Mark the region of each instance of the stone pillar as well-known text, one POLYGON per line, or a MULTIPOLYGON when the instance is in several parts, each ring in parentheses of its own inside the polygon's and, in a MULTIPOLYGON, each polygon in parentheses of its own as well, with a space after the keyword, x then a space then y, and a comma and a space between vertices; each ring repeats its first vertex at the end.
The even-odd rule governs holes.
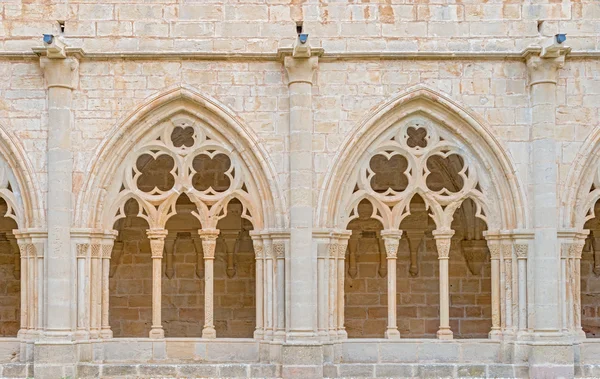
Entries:
POLYGON ((202 241, 202 246, 204 254, 204 260, 205 268, 204 272, 205 286, 205 321, 202 333, 202 338, 216 338, 216 331, 214 325, 214 261, 215 257, 216 241, 220 231, 216 229, 200 229, 198 232, 202 241))
POLYGON ((275 240, 273 243, 273 256, 275 260, 275 273, 274 298, 275 303, 274 310, 274 326, 275 328, 274 339, 280 341, 285 338, 285 291, 284 293, 285 285, 285 242, 282 240, 275 240))
POLYGON ((90 277, 87 267, 89 256, 90 245, 87 243, 76 243, 77 263, 77 324, 76 339, 84 339, 89 338, 89 310, 90 293, 89 289, 90 277))
POLYGON ((317 292, 318 300, 318 335, 321 340, 328 340, 328 273, 327 266, 329 247, 327 243, 322 243, 317 240, 317 280, 318 288, 317 292))
POLYGON ((164 338, 164 330, 162 326, 161 307, 162 296, 161 292, 162 282, 162 260, 164 248, 164 244, 168 231, 164 229, 150 229, 146 231, 150 242, 152 258, 152 321, 151 330, 149 334, 149 338, 160 339, 164 338))
POLYGON ((74 280, 76 270, 69 246, 72 211, 72 189, 73 161, 71 149, 71 134, 73 121, 72 110, 72 92, 78 76, 78 60, 65 54, 51 54, 49 49, 46 55, 40 58, 40 65, 43 70, 47 86, 48 106, 48 131, 47 176, 48 180, 47 197, 48 246, 46 268, 46 286, 48 295, 45 299, 45 336, 49 339, 69 339, 76 322, 72 319, 71 304, 75 303, 72 299, 72 289, 75 285, 74 280))
POLYGON ((501 313, 500 294, 500 269, 501 247, 499 236, 491 234, 485 233, 491 260, 491 299, 492 321, 492 326, 489 335, 489 339, 500 339, 501 337, 500 317, 501 313))
POLYGON ((101 324, 100 326, 101 302, 101 285, 102 271, 101 263, 102 256, 101 245, 96 242, 91 244, 90 261, 91 268, 90 271, 90 309, 90 338, 98 338, 100 335, 101 324))
POLYGON ((110 272, 110 261, 116 235, 116 233, 106 240, 102 246, 102 288, 101 295, 102 293, 101 320, 101 325, 100 338, 112 338, 113 336, 109 321, 109 298, 110 292, 109 288, 110 272))
POLYGON ((527 319, 528 314, 527 283, 528 283, 527 272, 528 244, 523 242, 517 242, 514 246, 514 250, 517 258, 518 274, 518 329, 520 335, 528 331, 528 325, 527 319))
POLYGON ((259 233, 252 231, 250 233, 252 239, 256 262, 255 267, 255 290, 256 322, 256 328, 254 334, 254 339, 262 339, 264 334, 263 311, 263 268, 264 252, 262 238, 259 233))
POLYGON ((557 234, 558 212, 557 196, 558 180, 556 130, 556 86, 558 78, 558 70, 563 66, 565 55, 568 51, 565 47, 557 49, 542 49, 542 53, 535 52, 527 56, 527 66, 529 74, 530 100, 532 109, 531 148, 531 166, 532 180, 530 185, 532 204, 532 216, 534 232, 533 252, 534 310, 534 331, 539 335, 549 336, 549 333, 559 333, 561 328, 560 321, 560 293, 556 281, 560 276, 560 254, 557 234))
POLYGON ((434 230, 433 233, 438 254, 439 265, 440 303, 440 326, 437 335, 438 339, 453 339, 453 334, 450 328, 449 321, 449 281, 448 264, 451 241, 451 239, 454 234, 453 230, 445 229, 447 230, 434 230))
POLYGON ((573 313, 572 319, 573 321, 572 333, 577 337, 581 339, 585 339, 586 335, 582 328, 581 319, 581 278, 580 265, 583 248, 585 244, 585 240, 587 233, 580 233, 574 240, 571 246, 570 253, 572 272, 572 292, 571 297, 573 305, 571 309, 573 313))
POLYGON ((384 242, 386 252, 387 264, 387 293, 388 323, 384 338, 391 339, 400 339, 400 334, 397 327, 397 308, 396 304, 397 294, 396 284, 397 279, 396 274, 396 265, 399 242, 403 232, 399 230, 383 230, 380 234, 384 242))
POLYGON ((345 257, 348 245, 348 240, 351 235, 339 236, 336 249, 338 254, 337 267, 337 321, 338 339, 347 339, 347 333, 345 329, 344 313, 345 309, 345 303, 344 299, 345 293, 344 287, 345 277, 345 257))
POLYGON ((512 248, 511 240, 504 240, 501 245, 502 253, 502 261, 504 265, 504 308, 505 330, 510 335, 514 335, 513 312, 514 312, 513 301, 513 271, 512 248))
POLYGON ((561 252, 560 283, 561 315, 561 323, 562 331, 566 332, 572 327, 573 305, 571 296, 572 292, 572 268, 570 256, 571 248, 572 243, 560 243, 561 247, 560 252, 561 252))
POLYGON ((329 271, 328 275, 329 289, 328 308, 329 306, 329 337, 331 341, 337 339, 338 318, 337 317, 337 291, 338 287, 337 282, 337 260, 338 256, 337 249, 338 245, 337 242, 330 240, 328 252, 329 260, 329 266, 328 264, 329 271))
POLYGON ((18 243, 19 253, 21 262, 20 279, 20 328, 18 334, 18 339, 24 339, 27 337, 28 325, 28 318, 32 311, 28 305, 28 290, 31 286, 30 280, 34 278, 30 278, 28 274, 29 270, 29 259, 27 253, 26 243, 18 243))
POLYGON ((313 185, 312 181, 313 169, 312 144, 313 121, 312 112, 312 79, 318 64, 318 58, 311 55, 309 44, 297 41, 292 56, 285 56, 284 64, 288 77, 290 110, 289 111, 289 175, 290 241, 290 302, 289 339, 315 338, 316 326, 316 252, 312 247, 313 207, 313 185))

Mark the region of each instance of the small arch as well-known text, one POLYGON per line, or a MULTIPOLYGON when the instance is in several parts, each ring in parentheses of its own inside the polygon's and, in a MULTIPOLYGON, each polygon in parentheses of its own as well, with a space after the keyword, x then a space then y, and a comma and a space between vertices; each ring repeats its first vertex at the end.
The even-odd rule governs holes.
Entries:
POLYGON ((494 181, 493 196, 503 201, 498 202, 498 224, 494 228, 506 229, 525 228, 529 223, 528 215, 525 210, 524 203, 525 195, 523 186, 518 182, 515 169, 508 154, 483 121, 471 112, 448 97, 426 86, 418 85, 411 88, 385 102, 367 115, 344 141, 327 174, 319 196, 317 219, 317 225, 324 227, 340 227, 338 220, 345 206, 341 197, 350 178, 362 154, 394 124, 413 115, 422 115, 440 125, 446 130, 463 141, 480 161, 481 165, 491 176, 494 181))
POLYGON ((226 139, 252 172, 257 192, 262 202, 260 215, 266 228, 284 228, 286 223, 283 210, 283 193, 279 187, 274 166, 265 149, 261 144, 253 130, 249 127, 225 105, 210 97, 199 93, 193 88, 186 86, 176 86, 149 98, 115 125, 99 146, 86 170, 87 174, 76 202, 74 218, 74 224, 83 227, 107 228, 102 219, 104 203, 114 174, 130 151, 131 146, 141 140, 153 126, 178 113, 186 113, 210 126, 214 132, 226 139))

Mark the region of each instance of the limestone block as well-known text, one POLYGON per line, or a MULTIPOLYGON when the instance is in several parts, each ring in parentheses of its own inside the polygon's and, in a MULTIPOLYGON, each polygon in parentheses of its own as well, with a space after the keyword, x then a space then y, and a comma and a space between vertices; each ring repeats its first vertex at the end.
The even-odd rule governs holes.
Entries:
POLYGON ((219 366, 219 377, 248 377, 249 365, 245 364, 223 364, 219 366))
POLYGON ((278 366, 270 364, 251 364, 250 367, 250 377, 257 377, 272 378, 280 376, 278 366))
POLYGON ((398 363, 403 362, 407 363, 414 362, 418 361, 417 356, 417 351, 418 343, 410 343, 396 342, 394 343, 382 343, 379 345, 380 355, 380 362, 385 363, 398 363))
POLYGON ((378 352, 377 343, 344 343, 342 347, 342 361, 349 363, 374 363, 378 361, 378 352))
POLYGON ((141 364, 138 370, 139 374, 152 377, 174 377, 176 374, 176 365, 157 365, 141 364))
POLYGON ((456 343, 436 343, 424 342, 418 346, 418 356, 419 362, 458 362, 460 358, 460 346, 456 343))
POLYGON ((105 361, 130 361, 143 362, 152 359, 152 342, 148 341, 120 341, 114 342, 105 343, 105 361))
POLYGON ((472 343, 474 344, 466 343, 461 344, 462 355, 462 359, 461 361, 465 362, 482 363, 486 362, 494 363, 498 362, 500 358, 500 353, 501 345, 496 343, 472 343))
POLYGON ((208 361, 225 362, 243 362, 256 361, 258 358, 258 343, 231 343, 219 342, 217 343, 213 343, 207 344, 206 358, 208 361))
POLYGON ((102 373, 102 377, 120 377, 132 375, 138 375, 138 366, 134 364, 122 365, 103 364, 101 369, 102 373))
POLYGON ((218 368, 216 365, 196 364, 191 365, 183 364, 177 366, 178 372, 179 375, 185 377, 218 377, 218 368))
POLYGON ((417 365, 405 364, 376 364, 375 367, 375 377, 386 377, 388 378, 393 377, 415 377, 416 375, 417 365))
MULTIPOLYGON (((96 364, 79 364, 77 367, 77 377, 80 378, 95 378, 100 376, 100 366, 96 364)), ((17 376, 15 375, 5 375, 8 376, 17 376)))
POLYGON ((436 378, 445 377, 457 377, 456 371, 457 367, 455 365, 439 364, 424 364, 416 366, 416 376, 423 378, 429 378, 438 377, 436 378))
POLYGON ((340 364, 338 367, 339 375, 342 377, 372 377, 376 375, 374 373, 376 365, 372 364, 358 364, 340 364))
POLYGON ((476 377, 480 378, 482 377, 486 377, 486 365, 478 365, 472 364, 474 365, 457 365, 457 373, 458 377, 476 377))

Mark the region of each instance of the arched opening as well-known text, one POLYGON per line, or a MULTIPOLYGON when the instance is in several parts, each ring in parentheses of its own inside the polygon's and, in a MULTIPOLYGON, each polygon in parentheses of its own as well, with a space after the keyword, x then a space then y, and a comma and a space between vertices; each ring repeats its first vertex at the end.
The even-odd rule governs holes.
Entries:
POLYGON ((137 201, 133 199, 128 199, 124 206, 125 216, 115 222, 114 228, 118 233, 110 264, 109 283, 109 321, 114 337, 146 337, 151 326, 152 304, 152 264, 150 246, 146 233, 148 226, 147 221, 138 216, 140 210, 137 201))
MULTIPOLYGON (((587 338, 600 338, 600 218, 596 216, 585 222, 584 228, 590 231, 582 252, 580 265, 581 317, 581 326, 587 338)), ((600 200, 594 204, 594 215, 599 215, 600 215, 600 200)))
MULTIPOLYGON (((20 328, 21 296, 21 266, 19 250, 13 231, 17 226, 15 220, 5 216, 0 217, 0 336, 5 337, 11 337, 16 336, 20 328)), ((0 215, 7 215, 9 209, 5 200, 0 197, 0 215)))
POLYGON ((253 228, 252 223, 242 217, 243 211, 243 205, 236 199, 232 199, 227 206, 227 214, 216 224, 220 232, 215 257, 215 272, 214 276, 215 296, 215 327, 217 336, 233 338, 252 338, 256 324, 255 287, 255 255, 250 232, 253 228))

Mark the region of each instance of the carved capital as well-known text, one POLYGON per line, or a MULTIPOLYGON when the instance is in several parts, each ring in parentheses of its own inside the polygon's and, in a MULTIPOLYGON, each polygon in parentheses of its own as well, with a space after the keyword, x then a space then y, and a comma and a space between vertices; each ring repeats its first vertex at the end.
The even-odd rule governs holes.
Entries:
POLYGON ((508 244, 502 244, 501 247, 501 249, 504 261, 511 261, 512 259, 512 245, 508 244))
POLYGON ((289 84, 301 82, 312 84, 314 73, 318 66, 318 57, 314 56, 309 58, 295 58, 291 56, 286 56, 284 60, 284 66, 288 75, 289 84))
POLYGON ((434 237, 438 254, 438 259, 448 259, 450 250, 451 243, 451 239, 455 232, 452 230, 435 230, 432 232, 434 237))
POLYGON ((273 258, 284 258, 285 254, 285 244, 282 242, 275 242, 274 244, 273 242, 272 255, 273 253, 273 258))
POLYGON ((527 57, 527 65, 529 76, 529 85, 531 86, 542 83, 556 83, 558 79, 558 70, 564 66, 566 50, 558 52, 558 56, 545 57, 540 54, 532 54, 527 57))
POLYGON ((102 257, 106 259, 110 259, 111 257, 112 252, 113 248, 113 244, 112 243, 110 244, 103 244, 102 247, 102 257))
POLYGON ((528 245, 526 244, 514 244, 515 252, 517 259, 527 259, 528 253, 528 245))
POLYGON ((163 256, 164 245, 165 239, 168 233, 168 231, 164 229, 151 229, 147 230, 148 239, 150 239, 151 255, 152 258, 162 258, 163 256))
POLYGON ((397 257, 399 242, 402 235, 402 231, 398 230, 381 230, 380 235, 383 240, 386 253, 386 257, 389 259, 396 259, 397 257))
POLYGON ((337 253, 338 247, 338 243, 334 242, 331 242, 329 245, 329 256, 333 258, 337 258, 338 256, 338 251, 337 253))
POLYGON ((40 67, 42 68, 46 82, 47 88, 58 87, 73 89, 75 88, 78 76, 79 61, 73 57, 68 57, 64 59, 54 59, 46 57, 40 57, 40 67))
POLYGON ((255 255, 255 259, 263 259, 264 255, 264 246, 262 240, 254 239, 253 240, 253 246, 255 255))
POLYGON ((497 242, 488 242, 488 249, 490 253, 490 259, 493 260, 499 260, 501 255, 501 245, 497 242))
POLYGON ((577 239, 574 243, 570 244, 569 255, 572 258, 577 259, 581 259, 583 248, 585 244, 585 240, 581 239, 577 239))
POLYGON ((342 240, 337 243, 337 247, 336 249, 338 254, 338 258, 341 259, 345 259, 346 252, 348 247, 348 241, 349 240, 345 239, 343 240, 342 240))
POLYGON ((216 245, 217 238, 219 234, 219 230, 215 229, 202 229, 198 231, 198 232, 202 241, 202 246, 204 254, 204 259, 214 259, 215 255, 216 245))
POLYGON ((99 244, 92 244, 91 247, 91 252, 90 254, 91 258, 100 258, 101 256, 101 245, 99 244))
POLYGON ((84 258, 87 256, 87 252, 90 245, 86 243, 82 243, 76 245, 77 258, 84 258))

